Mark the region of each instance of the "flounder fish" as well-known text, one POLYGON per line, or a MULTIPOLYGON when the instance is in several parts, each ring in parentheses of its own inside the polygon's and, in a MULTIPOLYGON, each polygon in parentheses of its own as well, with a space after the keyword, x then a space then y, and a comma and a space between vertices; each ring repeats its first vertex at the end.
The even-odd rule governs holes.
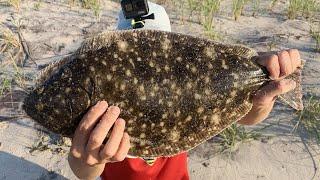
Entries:
MULTIPOLYGON (((80 48, 70 56, 51 64, 40 72, 35 87, 24 100, 24 108, 27 114, 49 130, 71 138, 81 119, 91 106, 95 105, 99 100, 106 100, 109 105, 116 105, 120 107, 121 111, 120 117, 126 120, 126 130, 131 138, 131 147, 129 155, 145 158, 165 156, 171 156, 191 149, 218 134, 224 129, 239 120, 249 112, 252 107, 252 95, 262 86, 270 81, 267 70, 256 63, 257 53, 253 49, 240 45, 230 45, 183 34, 153 30, 129 30, 104 32, 84 41, 80 48)), ((301 78, 301 69, 299 69, 289 77, 297 82, 296 90, 279 97, 294 108, 299 110, 303 108, 300 82, 301 78)))

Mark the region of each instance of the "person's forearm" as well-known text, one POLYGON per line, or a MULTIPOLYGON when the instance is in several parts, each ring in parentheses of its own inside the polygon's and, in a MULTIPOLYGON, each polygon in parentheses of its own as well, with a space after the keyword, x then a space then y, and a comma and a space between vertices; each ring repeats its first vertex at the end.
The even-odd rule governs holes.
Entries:
POLYGON ((88 166, 90 165, 85 164, 79 159, 76 158, 69 154, 68 157, 68 161, 71 168, 73 172, 79 179, 83 179, 88 180, 95 179, 99 176, 100 176, 104 169, 105 165, 106 164, 101 164, 93 166, 88 166))

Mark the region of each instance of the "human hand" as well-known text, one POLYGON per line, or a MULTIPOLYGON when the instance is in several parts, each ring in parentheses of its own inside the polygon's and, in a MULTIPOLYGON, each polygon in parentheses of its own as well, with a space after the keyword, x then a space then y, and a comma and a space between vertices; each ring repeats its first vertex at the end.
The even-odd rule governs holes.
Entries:
POLYGON ((78 177, 94 178, 102 173, 105 163, 111 162, 122 161, 126 156, 130 147, 129 136, 128 134, 124 132, 125 126, 125 121, 118 117, 120 113, 120 109, 115 106, 110 106, 109 109, 106 101, 100 101, 86 113, 76 129, 72 142, 72 144, 69 155, 69 163, 71 168, 78 177), (113 124, 114 126, 109 138, 104 146, 103 142, 112 126, 113 124))
POLYGON ((277 96, 288 92, 294 89, 296 85, 293 80, 283 79, 295 71, 299 67, 301 67, 301 61, 299 51, 295 49, 291 49, 282 51, 277 54, 265 55, 260 56, 257 62, 261 65, 267 68, 271 79, 274 79, 266 85, 259 89, 253 97, 253 106, 249 113, 241 119, 238 123, 246 125, 253 125, 259 123, 264 120, 268 116, 272 109, 277 96))

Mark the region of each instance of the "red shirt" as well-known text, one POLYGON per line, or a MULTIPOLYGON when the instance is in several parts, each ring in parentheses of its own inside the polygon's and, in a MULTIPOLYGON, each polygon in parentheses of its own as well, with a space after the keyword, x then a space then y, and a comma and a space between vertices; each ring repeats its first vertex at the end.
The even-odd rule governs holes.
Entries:
POLYGON ((152 166, 148 165, 145 161, 139 158, 126 158, 124 161, 120 162, 111 163, 107 163, 103 172, 101 175, 101 180, 189 180, 189 177, 187 165, 187 153, 182 153, 172 157, 163 157, 157 158, 152 166))

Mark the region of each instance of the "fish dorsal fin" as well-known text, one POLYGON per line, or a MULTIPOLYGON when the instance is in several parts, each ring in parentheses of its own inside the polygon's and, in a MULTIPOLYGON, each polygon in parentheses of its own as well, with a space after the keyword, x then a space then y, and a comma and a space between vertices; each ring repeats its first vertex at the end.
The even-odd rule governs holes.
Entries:
POLYGON ((236 44, 230 45, 214 42, 216 47, 215 50, 217 53, 228 54, 239 56, 241 57, 250 59, 251 58, 258 55, 256 51, 255 50, 243 45, 236 44))
POLYGON ((120 31, 106 31, 99 34, 93 36, 84 40, 80 47, 79 47, 75 53, 76 54, 83 54, 89 51, 95 51, 107 46, 107 45, 111 43, 113 38, 115 34, 116 33, 120 31))
MULTIPOLYGON (((120 35, 129 36, 134 36, 135 33, 148 33, 152 36, 153 35, 159 35, 163 33, 169 33, 167 32, 156 30, 141 30, 137 29, 139 30, 124 30, 106 31, 89 38, 85 40, 75 53, 77 54, 81 54, 85 53, 89 51, 95 51, 100 49, 104 47, 107 47, 110 42, 113 42, 113 38, 120 35)), ((210 41, 212 42, 215 49, 218 53, 223 53, 235 55, 240 56, 246 58, 250 58, 257 55, 256 51, 248 47, 243 45, 235 44, 231 45, 217 42, 215 41, 210 41)), ((183 34, 182 35, 191 37, 196 38, 195 36, 183 34)), ((170 34, 179 34, 181 33, 170 32, 170 34)), ((203 38, 199 38, 197 39, 201 39, 203 38)), ((207 39, 202 39, 205 40, 207 39)))
POLYGON ((66 57, 61 60, 58 60, 50 63, 50 64, 40 71, 36 79, 35 80, 35 87, 42 85, 45 81, 46 81, 54 74, 58 71, 60 67, 61 67, 72 60, 74 58, 72 58, 73 56, 71 55, 66 57))

